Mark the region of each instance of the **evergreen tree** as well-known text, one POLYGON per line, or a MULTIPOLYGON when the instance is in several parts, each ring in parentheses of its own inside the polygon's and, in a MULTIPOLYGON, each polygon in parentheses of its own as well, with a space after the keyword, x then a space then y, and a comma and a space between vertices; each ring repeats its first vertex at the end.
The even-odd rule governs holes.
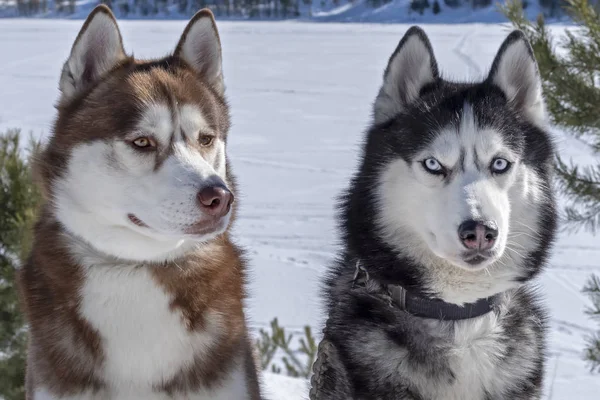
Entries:
POLYGON ((456 8, 462 5, 463 4, 462 0, 444 0, 444 4, 452 8, 456 8))
MULTIPOLYGON (((592 302, 592 307, 586 311, 590 317, 600 323, 600 276, 592 275, 584 289, 584 293, 588 294, 592 302)), ((589 364, 591 371, 600 372, 600 328, 596 333, 591 335, 588 339, 588 345, 585 351, 585 357, 589 364)))
POLYGON ((312 366, 316 358, 318 348, 316 339, 312 334, 311 326, 305 326, 303 334, 297 342, 299 346, 293 348, 292 345, 297 334, 291 333, 286 333, 285 329, 279 325, 277 317, 271 323, 271 333, 261 328, 259 331, 259 338, 254 342, 260 357, 260 364, 263 370, 268 370, 270 367, 271 372, 278 374, 284 372, 287 376, 309 378, 312 371, 312 366), (274 359, 278 352, 284 354, 279 360, 274 359), (281 362, 286 370, 281 369, 281 362))
MULTIPOLYGON (((557 175, 559 187, 569 202, 563 216, 566 229, 575 229, 584 228, 595 234, 600 224, 600 120, 599 116, 600 104, 600 16, 597 12, 595 6, 586 0, 567 0, 566 10, 577 26, 575 30, 567 31, 564 39, 557 41, 553 38, 545 24, 544 18, 540 15, 535 23, 529 21, 524 17, 522 6, 519 0, 510 0, 503 11, 516 27, 522 30, 530 40, 538 62, 547 106, 552 122, 574 135, 597 157, 596 162, 588 166, 580 166, 557 157, 557 175), (565 51, 559 54, 556 50, 556 45, 565 51)), ((600 279, 593 275, 584 290, 592 298, 593 307, 589 312, 595 319, 600 319, 600 279)), ((600 325, 598 333, 590 338, 586 356, 592 370, 600 370, 600 325)))
POLYGON ((188 10, 188 0, 177 0, 177 9, 180 14, 186 14, 188 10))
POLYGON ((308 6, 308 12, 307 10, 308 16, 312 16, 312 8, 313 0, 302 0, 305 5, 308 6))
POLYGON ((289 8, 291 4, 291 0, 279 0, 279 1, 281 5, 281 9, 282 17, 287 18, 289 14, 290 9, 289 8))
MULTIPOLYGON (((112 0, 101 0, 100 3, 100 4, 104 4, 112 10, 113 8, 112 0)), ((74 0, 68 0, 69 4, 69 11, 70 11, 71 5, 70 4, 73 3, 73 12, 74 10, 74 0)))
POLYGON ((492 2, 492 0, 471 0, 471 7, 474 9, 479 8, 483 8, 489 6, 492 2))
POLYGON ((539 0, 539 2, 540 6, 544 8, 549 16, 553 17, 561 13, 561 11, 564 7, 566 2, 563 0, 539 0))
POLYGON ((260 11, 259 4, 259 0, 250 0, 249 6, 250 8, 249 17, 252 18, 256 18, 260 17, 260 11))
POLYGON ((420 15, 423 15, 425 9, 429 8, 430 6, 429 0, 411 0, 410 6, 410 10, 419 12, 420 15))
POLYGON ((433 4, 432 9, 433 14, 439 14, 441 12, 441 8, 439 3, 438 0, 435 0, 433 4))
POLYGON ((35 217, 36 209, 41 197, 33 182, 28 162, 24 156, 20 144, 19 131, 13 130, 0 135, 0 398, 7 400, 23 400, 24 390, 26 331, 23 318, 20 312, 15 285, 16 271, 22 259, 27 256, 31 245, 31 230, 35 217))

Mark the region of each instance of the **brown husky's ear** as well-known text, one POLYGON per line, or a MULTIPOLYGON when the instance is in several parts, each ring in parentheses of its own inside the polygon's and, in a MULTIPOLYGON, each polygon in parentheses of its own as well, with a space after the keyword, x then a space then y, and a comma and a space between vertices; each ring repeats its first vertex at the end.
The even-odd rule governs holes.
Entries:
POLYGON ((126 57, 122 43, 122 39, 115 18, 109 8, 104 5, 99 5, 90 13, 77 37, 71 50, 70 56, 63 66, 59 87, 62 93, 61 102, 70 99, 93 83, 126 57))
POLYGON ((184 31, 175 51, 175 56, 183 60, 200 75, 221 95, 224 93, 224 87, 222 69, 222 65, 221 46, 218 32, 212 12, 208 9, 202 9, 195 14, 190 21, 184 31))

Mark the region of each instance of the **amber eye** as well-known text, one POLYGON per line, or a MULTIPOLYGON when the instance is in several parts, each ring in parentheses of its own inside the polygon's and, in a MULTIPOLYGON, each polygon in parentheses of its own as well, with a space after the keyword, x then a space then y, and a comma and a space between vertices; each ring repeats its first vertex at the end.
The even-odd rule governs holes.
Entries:
POLYGON ((200 135, 199 140, 200 145, 206 147, 210 146, 213 142, 214 140, 214 136, 208 135, 200 135))
POLYGON ((132 142, 136 147, 141 148, 150 148, 155 147, 155 142, 151 139, 147 137, 141 137, 137 138, 132 142))

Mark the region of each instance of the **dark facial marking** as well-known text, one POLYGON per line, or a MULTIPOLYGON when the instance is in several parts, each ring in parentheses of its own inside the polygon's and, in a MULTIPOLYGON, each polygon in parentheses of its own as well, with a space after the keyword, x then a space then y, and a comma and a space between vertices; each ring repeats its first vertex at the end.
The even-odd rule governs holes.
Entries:
POLYGON ((483 167, 482 166, 480 162, 476 148, 474 145, 472 152, 473 150, 473 161, 477 171, 481 171, 483 167))
POLYGON ((463 146, 463 149, 462 147, 461 150, 459 159, 458 168, 460 168, 462 172, 465 172, 466 165, 465 164, 466 155, 466 151, 463 146))

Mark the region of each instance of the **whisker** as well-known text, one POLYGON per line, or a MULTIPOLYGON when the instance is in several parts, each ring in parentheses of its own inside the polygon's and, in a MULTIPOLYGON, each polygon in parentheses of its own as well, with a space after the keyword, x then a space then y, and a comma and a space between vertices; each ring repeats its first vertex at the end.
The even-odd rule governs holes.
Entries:
POLYGON ((495 266, 497 262, 499 264, 502 266, 506 266, 505 267, 507 266, 505 262, 504 262, 502 258, 498 259, 494 264, 495 266))
POLYGON ((528 233, 524 232, 520 232, 516 233, 512 233, 508 235, 509 238, 514 237, 526 236, 531 238, 534 239, 538 239, 538 237, 528 233))
POLYGON ((526 257, 520 253, 516 250, 508 246, 507 245, 506 250, 509 250, 515 253, 521 257, 524 258, 526 257))
POLYGON ((526 224, 521 221, 514 221, 524 227, 529 229, 533 232, 537 232, 535 231, 537 230, 532 227, 526 224))
POLYGON ((526 248, 525 246, 516 242, 510 241, 506 241, 507 245, 517 246, 518 248, 523 249, 525 250, 526 248))
POLYGON ((498 260, 497 262, 500 266, 505 267, 507 266, 505 262, 503 261, 498 260))

